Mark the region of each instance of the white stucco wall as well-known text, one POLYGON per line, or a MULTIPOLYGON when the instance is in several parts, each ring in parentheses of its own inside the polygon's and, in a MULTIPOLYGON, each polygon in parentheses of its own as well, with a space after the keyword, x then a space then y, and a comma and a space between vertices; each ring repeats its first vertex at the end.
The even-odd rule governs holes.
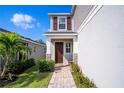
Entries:
POLYGON ((92 7, 92 5, 77 5, 75 11, 74 15, 72 19, 73 19, 74 26, 73 30, 74 28, 74 31, 76 31, 84 20, 92 7))
POLYGON ((93 80, 98 87, 124 87, 124 6, 103 6, 100 10, 92 19, 84 28, 79 34, 78 39, 79 40, 78 47, 79 52, 78 55, 78 62, 82 69, 85 74, 91 79, 93 79, 93 80))

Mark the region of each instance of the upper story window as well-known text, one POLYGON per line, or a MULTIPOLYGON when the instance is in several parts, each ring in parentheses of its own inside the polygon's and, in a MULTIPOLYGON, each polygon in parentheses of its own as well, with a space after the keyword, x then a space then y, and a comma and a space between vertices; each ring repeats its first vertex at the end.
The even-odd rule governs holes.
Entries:
POLYGON ((63 17, 62 16, 58 17, 58 26, 59 30, 66 30, 67 29, 66 25, 67 27, 67 17, 63 17))
POLYGON ((52 26, 51 24, 53 31, 63 31, 72 30, 72 20, 71 16, 54 16, 52 17, 53 21, 50 22, 52 22, 52 26))

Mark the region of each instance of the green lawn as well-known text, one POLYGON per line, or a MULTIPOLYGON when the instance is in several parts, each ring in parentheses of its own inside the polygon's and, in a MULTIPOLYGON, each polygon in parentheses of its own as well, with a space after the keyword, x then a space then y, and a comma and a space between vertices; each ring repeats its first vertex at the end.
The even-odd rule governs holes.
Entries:
POLYGON ((36 66, 35 66, 31 68, 26 71, 22 74, 20 74, 18 79, 17 80, 13 82, 8 84, 9 85, 3 86, 6 88, 47 88, 52 75, 52 72, 41 73, 40 76, 37 72, 37 70, 36 66))

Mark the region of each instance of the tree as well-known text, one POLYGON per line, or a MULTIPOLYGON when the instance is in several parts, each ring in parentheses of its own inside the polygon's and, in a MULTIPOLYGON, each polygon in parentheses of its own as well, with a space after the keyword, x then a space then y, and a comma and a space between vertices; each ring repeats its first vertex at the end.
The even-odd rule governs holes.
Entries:
POLYGON ((27 46, 22 43, 18 43, 18 45, 14 48, 16 49, 15 52, 18 53, 18 52, 22 54, 22 57, 21 61, 24 61, 26 57, 27 53, 28 50, 30 54, 32 53, 32 49, 31 48, 27 46))
POLYGON ((5 74, 7 69, 7 65, 10 64, 16 60, 16 56, 18 52, 22 53, 22 55, 26 55, 26 51, 28 50, 31 54, 31 48, 23 44, 20 40, 20 36, 18 34, 12 33, 5 33, 1 32, 0 35, 0 53, 1 57, 5 60, 5 64, 3 70, 1 74, 1 76, 2 78, 5 74))
POLYGON ((42 44, 45 44, 43 40, 41 39, 37 40, 36 41, 42 44))

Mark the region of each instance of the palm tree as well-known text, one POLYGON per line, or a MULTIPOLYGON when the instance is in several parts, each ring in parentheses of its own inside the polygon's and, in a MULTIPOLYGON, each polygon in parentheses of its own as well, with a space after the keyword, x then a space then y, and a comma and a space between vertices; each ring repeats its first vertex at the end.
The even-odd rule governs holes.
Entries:
MULTIPOLYGON (((4 61, 5 53, 5 47, 4 46, 0 44, 0 58, 1 62, 4 61)), ((1 74, 2 69, 1 67, 0 72, 1 74)), ((1 63, 1 65, 2 65, 2 64, 1 63)))
POLYGON ((25 45, 22 44, 24 43, 17 43, 19 44, 14 48, 17 50, 15 50, 17 54, 18 52, 22 54, 22 58, 21 61, 24 61, 26 57, 27 54, 28 56, 27 52, 28 50, 30 55, 32 53, 32 49, 29 47, 25 45))
POLYGON ((5 73, 7 67, 9 56, 9 51, 10 53, 9 48, 10 48, 9 39, 6 34, 2 33, 0 35, 0 43, 2 47, 0 47, 2 53, 1 54, 3 58, 3 55, 5 59, 3 60, 5 60, 5 64, 3 70, 1 74, 1 77, 3 77, 5 73))
POLYGON ((3 70, 1 74, 1 77, 3 77, 6 72, 7 66, 9 63, 10 62, 11 63, 15 61, 16 59, 16 54, 19 52, 23 54, 21 55, 26 55, 26 51, 28 50, 31 54, 31 48, 30 48, 22 43, 20 40, 20 36, 18 34, 12 33, 5 33, 1 32, 0 35, 0 46, 3 46, 1 47, 0 48, 0 54, 3 59, 4 57, 5 63, 3 70))
POLYGON ((3 59, 4 59, 5 53, 5 49, 3 45, 1 43, 0 45, 0 58, 3 59))

